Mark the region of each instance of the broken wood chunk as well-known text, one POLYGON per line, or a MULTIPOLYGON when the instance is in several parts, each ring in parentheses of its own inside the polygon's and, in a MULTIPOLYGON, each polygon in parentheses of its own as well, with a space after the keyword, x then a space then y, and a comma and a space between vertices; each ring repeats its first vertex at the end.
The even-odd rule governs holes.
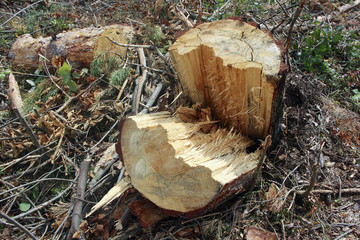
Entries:
POLYGON ((201 125, 210 123, 208 122, 186 123, 166 112, 130 117, 123 120, 120 125, 120 132, 117 150, 131 179, 132 185, 145 197, 161 208, 172 214, 186 213, 190 215, 195 215, 214 207, 225 198, 232 194, 244 191, 251 181, 258 162, 259 152, 247 153, 246 149, 252 145, 253 141, 249 138, 223 128, 205 134, 201 129, 201 125))

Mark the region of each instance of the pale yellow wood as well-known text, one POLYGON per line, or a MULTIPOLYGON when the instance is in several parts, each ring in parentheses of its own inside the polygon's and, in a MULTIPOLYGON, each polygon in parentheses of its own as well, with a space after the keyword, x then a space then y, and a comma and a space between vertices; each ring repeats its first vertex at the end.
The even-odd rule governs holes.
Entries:
POLYGON ((238 20, 221 20, 214 22, 201 24, 182 35, 169 49, 170 54, 185 92, 191 98, 193 102, 211 108, 216 118, 220 120, 224 126, 233 127, 244 134, 253 138, 264 138, 271 132, 272 106, 276 93, 276 89, 282 62, 281 49, 270 35, 251 25, 238 20))
POLYGON ((231 183, 244 175, 252 174, 257 165, 259 153, 246 154, 246 148, 253 144, 251 139, 225 129, 220 129, 206 134, 199 131, 201 124, 208 124, 208 122, 192 123, 185 123, 167 113, 163 113, 131 117, 126 119, 122 127, 120 140, 122 156, 127 171, 135 188, 147 198, 160 207, 166 209, 179 212, 195 211, 206 207, 211 201, 215 199, 225 184, 231 183))

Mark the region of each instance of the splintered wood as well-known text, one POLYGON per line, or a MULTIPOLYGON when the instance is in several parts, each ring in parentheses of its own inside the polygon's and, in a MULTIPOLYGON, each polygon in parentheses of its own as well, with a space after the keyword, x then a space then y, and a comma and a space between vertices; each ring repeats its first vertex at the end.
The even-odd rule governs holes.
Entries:
POLYGON ((230 194, 243 191, 248 185, 258 162, 259 153, 246 153, 246 148, 252 145, 253 141, 246 137, 228 130, 212 128, 211 132, 205 133, 201 132, 201 126, 211 124, 211 122, 204 122, 186 123, 175 117, 171 117, 170 113, 163 112, 157 114, 129 117, 122 122, 118 146, 118 151, 121 155, 128 173, 131 178, 131 183, 141 194, 161 208, 172 211, 185 213, 200 210, 210 205, 214 206, 230 194))
POLYGON ((250 24, 237 20, 228 19, 210 23, 201 24, 183 34, 169 49, 170 54, 185 92, 191 99, 195 103, 211 109, 216 119, 220 120, 223 125, 229 128, 234 128, 245 135, 255 139, 259 138, 264 139, 267 135, 277 133, 276 129, 282 114, 277 111, 282 108, 282 74, 285 68, 282 62, 282 50, 269 33, 265 32, 250 24))

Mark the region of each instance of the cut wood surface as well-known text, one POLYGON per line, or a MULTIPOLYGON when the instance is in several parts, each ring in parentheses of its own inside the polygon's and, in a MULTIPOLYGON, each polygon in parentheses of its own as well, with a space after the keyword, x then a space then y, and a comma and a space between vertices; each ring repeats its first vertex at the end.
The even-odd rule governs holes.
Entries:
POLYGON ((125 36, 131 34, 131 28, 127 26, 117 25, 111 25, 106 27, 96 28, 89 28, 79 29, 57 34, 55 40, 51 37, 39 38, 35 39, 29 34, 25 34, 19 37, 12 46, 9 55, 12 66, 17 68, 21 67, 35 69, 41 64, 41 55, 45 57, 55 65, 60 57, 66 59, 71 63, 73 67, 89 67, 91 62, 98 54, 107 52, 113 54, 115 53, 124 56, 126 52, 126 47, 115 44, 110 40, 123 44, 127 43, 125 36))
POLYGON ((130 117, 122 120, 117 150, 131 179, 132 185, 145 197, 161 208, 172 211, 182 213, 195 212, 206 208, 213 207, 222 200, 232 194, 244 191, 252 178, 258 162, 259 152, 247 154, 245 149, 252 145, 253 141, 246 137, 228 130, 208 126, 214 123, 209 121, 201 122, 184 122, 176 117, 172 117, 168 111, 154 114, 130 117), (204 133, 202 129, 206 124, 208 132, 204 133))
POLYGON ((264 138, 271 133, 275 139, 278 132, 277 127, 282 115, 283 72, 286 68, 282 62, 282 49, 276 42, 269 33, 263 31, 252 25, 239 20, 229 19, 214 22, 201 24, 183 34, 169 49, 170 54, 185 92, 195 104, 199 104, 205 107, 210 107, 216 119, 219 119, 224 126, 235 129, 252 138, 264 138))

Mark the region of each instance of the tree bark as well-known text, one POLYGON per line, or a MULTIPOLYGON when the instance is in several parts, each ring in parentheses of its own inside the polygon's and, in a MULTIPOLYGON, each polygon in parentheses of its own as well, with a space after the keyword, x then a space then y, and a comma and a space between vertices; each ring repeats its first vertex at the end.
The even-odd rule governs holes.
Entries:
POLYGON ((118 25, 112 25, 100 28, 89 28, 79 29, 57 34, 55 40, 51 37, 39 38, 35 39, 29 34, 25 34, 19 37, 12 46, 9 55, 10 60, 13 67, 18 68, 37 69, 41 63, 41 55, 49 59, 54 67, 58 67, 58 63, 65 59, 69 61, 73 67, 78 68, 84 67, 89 68, 91 62, 100 53, 118 54, 123 57, 126 52, 126 47, 115 44, 110 40, 112 40, 119 43, 126 44, 126 40, 124 36, 128 35, 131 31, 130 27, 118 25))
POLYGON ((282 105, 284 78, 286 67, 283 63, 283 47, 274 40, 270 33, 260 30, 255 26, 236 19, 228 19, 215 22, 201 24, 183 34, 169 49, 169 51, 185 93, 189 96, 193 103, 197 103, 204 107, 209 107, 215 116, 223 126, 236 129, 245 135, 255 139, 264 139, 268 135, 272 135, 275 142, 279 132, 278 128, 282 115, 282 105))

